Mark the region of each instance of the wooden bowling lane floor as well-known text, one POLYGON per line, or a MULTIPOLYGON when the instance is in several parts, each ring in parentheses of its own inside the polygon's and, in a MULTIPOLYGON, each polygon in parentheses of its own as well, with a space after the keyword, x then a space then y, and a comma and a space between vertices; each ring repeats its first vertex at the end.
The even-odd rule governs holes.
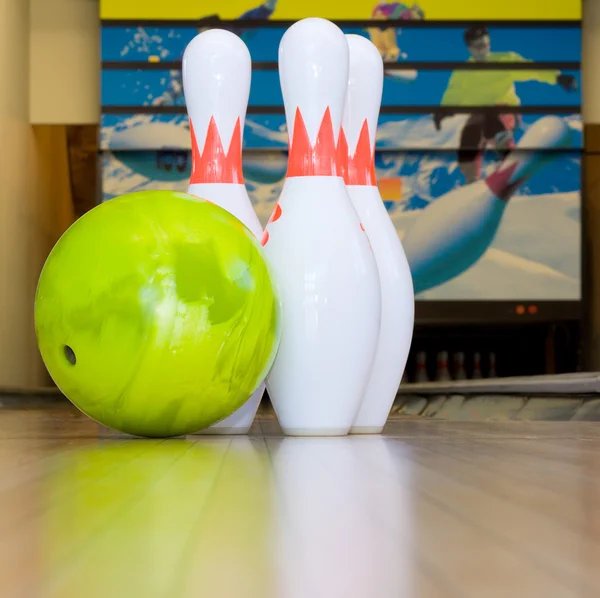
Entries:
POLYGON ((128 597, 197 598, 595 598, 600 596, 600 426, 594 423, 556 422, 483 423, 404 420, 390 420, 383 436, 324 439, 283 438, 272 419, 257 420, 250 437, 193 437, 169 440, 140 440, 116 436, 61 402, 29 408, 0 408, 0 597, 5 598, 122 598, 128 597))

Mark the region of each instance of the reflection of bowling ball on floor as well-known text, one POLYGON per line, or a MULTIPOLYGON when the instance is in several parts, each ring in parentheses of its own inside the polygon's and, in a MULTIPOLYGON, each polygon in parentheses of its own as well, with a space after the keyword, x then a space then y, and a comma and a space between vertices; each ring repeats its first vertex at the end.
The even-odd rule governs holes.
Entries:
POLYGON ((54 459, 47 473, 36 487, 35 498, 39 513, 36 523, 36 577, 29 581, 29 588, 43 588, 46 598, 98 598, 136 596, 147 598, 191 596, 262 598, 275 596, 277 563, 270 558, 275 510, 271 460, 265 445, 254 445, 250 439, 242 436, 231 440, 192 441, 177 439, 155 442, 102 442, 63 452, 54 459))
POLYGON ((92 418, 117 430, 143 436, 171 436, 195 432, 211 425, 233 413, 251 396, 269 371, 278 345, 278 299, 260 246, 250 231, 233 216, 214 204, 179 193, 156 191, 131 194, 104 203, 83 216, 64 234, 50 254, 40 277, 35 304, 36 331, 42 357, 56 384, 73 403, 92 418))

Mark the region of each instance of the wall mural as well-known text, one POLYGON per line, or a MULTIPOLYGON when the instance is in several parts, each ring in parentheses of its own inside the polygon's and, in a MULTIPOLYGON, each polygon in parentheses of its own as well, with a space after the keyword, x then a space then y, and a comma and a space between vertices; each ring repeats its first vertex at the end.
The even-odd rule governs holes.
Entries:
MULTIPOLYGON (((497 4, 461 1, 452 4, 436 0, 413 3, 353 1, 349 6, 319 1, 320 9, 274 0, 255 7, 248 2, 230 2, 224 11, 208 5, 189 2, 115 2, 102 0, 102 100, 103 200, 135 190, 159 188, 186 191, 190 174, 190 138, 181 78, 181 57, 188 42, 200 31, 212 27, 228 28, 245 39, 253 59, 253 77, 244 136, 244 179, 263 225, 274 209, 287 167, 287 136, 277 69, 278 43, 291 19, 318 15, 338 21, 345 32, 368 36, 378 48, 385 63, 385 82, 377 139, 376 171, 381 194, 401 238, 415 230, 435 231, 436 236, 458 238, 466 225, 484 228, 489 242, 475 265, 445 264, 443 254, 433 257, 450 276, 425 276, 416 264, 413 269, 418 300, 580 300, 581 276, 581 160, 582 138, 580 69, 581 53, 580 3, 525 0, 497 4), (491 192, 505 200, 503 210, 491 216, 481 209, 491 192), (523 173, 517 186, 502 183, 503 164, 523 173)), ((475 248, 463 247, 464 263, 469 264, 469 255, 475 248)))

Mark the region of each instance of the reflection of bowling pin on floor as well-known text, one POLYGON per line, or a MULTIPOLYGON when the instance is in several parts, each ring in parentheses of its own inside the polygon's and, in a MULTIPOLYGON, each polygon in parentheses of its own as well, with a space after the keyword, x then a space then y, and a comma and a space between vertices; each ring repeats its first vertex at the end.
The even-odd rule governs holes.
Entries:
POLYGON ((534 147, 548 149, 565 146, 569 136, 569 129, 563 120, 555 116, 548 116, 539 120, 528 129, 513 152, 485 179, 451 191, 428 205, 419 216, 403 238, 403 246, 410 265, 415 287, 417 293, 439 285, 457 276, 475 264, 485 252, 493 240, 509 200, 523 183, 556 157, 554 153, 541 151, 519 150, 519 148, 534 147))
MULTIPOLYGON (((214 29, 206 31, 196 36, 186 48, 183 59, 183 81, 190 126, 192 146, 192 172, 188 193, 206 199, 227 210, 245 224, 259 240, 262 236, 262 229, 253 208, 244 183, 242 169, 242 137, 250 87, 251 69, 251 58, 247 47, 239 37, 227 31, 214 29)), ((264 383, 245 404, 232 415, 201 433, 244 434, 249 430, 264 392, 264 383)))
POLYGON ((410 455, 398 455, 406 447, 398 441, 399 448, 392 454, 383 437, 355 437, 344 438, 287 438, 282 440, 268 439, 268 448, 273 460, 274 505, 272 510, 276 533, 274 543, 277 547, 276 574, 279 584, 272 596, 288 598, 339 598, 404 597, 420 596, 414 583, 414 559, 416 506, 411 503, 415 482, 411 469, 413 462, 410 455))
POLYGON ((338 172, 336 143, 338 139, 348 80, 349 51, 345 36, 334 23, 318 18, 308 18, 295 23, 284 33, 279 50, 279 69, 289 135, 289 154, 288 171, 280 199, 267 227, 263 243, 280 289, 282 308, 282 338, 277 357, 267 380, 269 394, 284 433, 300 435, 342 435, 348 432, 357 414, 371 370, 380 326, 380 293, 377 266, 366 235, 338 172))
POLYGON ((364 398, 351 432, 356 433, 379 433, 385 424, 402 378, 412 339, 414 320, 414 293, 410 270, 395 228, 386 210, 376 185, 374 162, 375 138, 383 85, 383 62, 377 49, 367 38, 357 35, 346 35, 349 48, 349 79, 338 150, 348 193, 369 238, 377 263, 381 287, 381 322, 375 360, 364 398))

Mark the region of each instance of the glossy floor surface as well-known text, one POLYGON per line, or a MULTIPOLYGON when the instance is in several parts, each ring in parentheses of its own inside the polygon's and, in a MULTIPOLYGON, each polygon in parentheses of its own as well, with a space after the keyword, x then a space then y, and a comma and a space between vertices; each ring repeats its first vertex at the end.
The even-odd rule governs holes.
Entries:
POLYGON ((323 439, 283 438, 274 420, 257 420, 250 437, 193 437, 164 441, 129 439, 113 435, 68 406, 56 404, 48 407, 0 409, 0 595, 4 598, 196 597, 217 598, 567 598, 600 596, 600 423, 458 423, 410 420, 391 420, 382 436, 323 439))

